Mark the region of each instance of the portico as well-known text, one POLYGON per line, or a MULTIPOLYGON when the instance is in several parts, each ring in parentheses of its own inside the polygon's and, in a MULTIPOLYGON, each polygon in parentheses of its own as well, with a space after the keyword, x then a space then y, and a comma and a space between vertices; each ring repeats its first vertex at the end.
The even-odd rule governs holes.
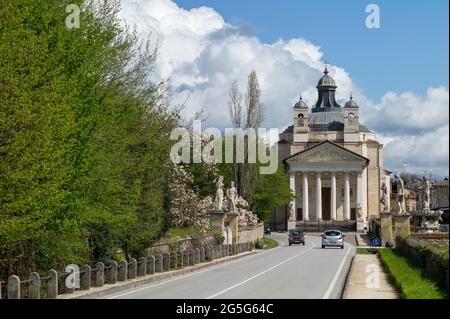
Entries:
POLYGON ((332 142, 326 141, 306 150, 293 155, 285 161, 289 169, 290 185, 292 191, 296 198, 291 204, 294 210, 288 221, 288 229, 295 228, 298 221, 341 221, 356 220, 358 205, 363 219, 367 217, 367 193, 366 168, 369 160, 332 142))

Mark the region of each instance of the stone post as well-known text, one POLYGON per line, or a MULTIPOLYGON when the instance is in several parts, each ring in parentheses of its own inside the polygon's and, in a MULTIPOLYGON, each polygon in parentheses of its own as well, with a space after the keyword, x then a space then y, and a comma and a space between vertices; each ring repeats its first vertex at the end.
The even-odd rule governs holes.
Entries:
POLYGON ((83 290, 89 290, 91 286, 91 268, 89 265, 85 265, 81 267, 80 282, 80 289, 83 290))
POLYGON ((8 299, 20 299, 21 293, 20 279, 19 277, 15 275, 12 275, 8 277, 7 289, 8 299))
POLYGON ((53 269, 49 270, 47 277, 48 275, 49 279, 47 281, 47 298, 49 299, 53 299, 57 298, 58 292, 58 274, 56 270, 53 269))
POLYGON ((128 275, 128 279, 135 279, 137 275, 137 260, 134 258, 130 258, 129 265, 128 275))
POLYGON ((195 264, 199 264, 200 262, 200 250, 201 249, 197 248, 195 250, 195 255, 194 262, 195 264))
POLYGON ((64 283, 64 293, 67 294, 73 293, 75 290, 75 279, 76 281, 75 271, 76 271, 74 267, 70 265, 68 266, 67 266, 65 270, 64 283))
POLYGON ((154 274, 155 272, 155 257, 153 256, 149 256, 147 259, 147 268, 146 270, 147 274, 154 274))
POLYGON ((118 265, 116 261, 110 261, 108 265, 110 267, 107 273, 107 283, 110 284, 115 284, 117 281, 117 277, 118 265))
POLYGON ((408 237, 410 234, 410 214, 394 214, 394 239, 398 236, 403 237, 408 237))
POLYGON ((94 281, 95 287, 102 287, 104 284, 105 279, 104 272, 104 264, 101 262, 97 262, 95 268, 96 268, 95 275, 95 283, 94 281))
POLYGON ((388 246, 392 247, 393 245, 392 217, 392 213, 388 212, 383 212, 381 213, 380 214, 381 234, 381 245, 384 246, 388 246))
POLYGON ((128 262, 125 260, 124 260, 120 262, 118 266, 118 280, 119 282, 126 281, 128 277, 128 262))
POLYGON ((163 271, 170 271, 170 255, 169 253, 165 253, 164 255, 163 253, 163 271))
POLYGON ((31 280, 28 287, 28 299, 40 299, 40 277, 38 273, 36 272, 34 272, 29 275, 28 279, 31 280))
POLYGON ((169 262, 170 269, 177 269, 178 267, 178 252, 176 250, 172 250, 169 254, 170 258, 170 264, 169 262))
POLYGON ((189 252, 189 265, 194 265, 195 261, 195 253, 193 249, 190 249, 189 252))
POLYGON ((145 257, 140 257, 138 263, 137 272, 137 276, 141 277, 146 275, 146 270, 147 262, 145 257))
POLYGON ((177 268, 183 268, 183 258, 184 258, 183 254, 183 250, 180 249, 177 253, 178 257, 177 266, 177 268))
POLYGON ((189 266, 189 254, 188 250, 183 250, 183 267, 185 266, 189 266))
POLYGON ((206 248, 202 247, 200 249, 200 260, 201 264, 203 262, 205 262, 205 249, 206 248))
POLYGON ((160 255, 156 255, 155 258, 155 273, 163 272, 162 271, 162 256, 160 255))

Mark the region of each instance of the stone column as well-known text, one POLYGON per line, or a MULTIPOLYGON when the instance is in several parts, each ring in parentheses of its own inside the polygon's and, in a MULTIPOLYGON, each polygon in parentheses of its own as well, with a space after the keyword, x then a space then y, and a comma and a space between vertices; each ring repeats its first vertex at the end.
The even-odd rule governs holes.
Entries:
POLYGON ((317 173, 316 174, 316 219, 318 220, 322 220, 322 192, 321 177, 321 173, 319 172, 317 173))
POLYGON ((336 185, 336 175, 333 171, 331 174, 331 220, 336 220, 337 218, 337 213, 336 206, 337 208, 336 199, 336 194, 337 190, 336 185))
POLYGON ((309 193, 308 178, 308 174, 309 173, 305 172, 303 174, 303 219, 304 221, 308 221, 309 219, 309 198, 308 191, 309 193))
POLYGON ((345 173, 344 182, 344 220, 350 220, 350 177, 349 173, 345 173))
MULTIPOLYGON (((296 199, 294 199, 290 204, 291 208, 292 207, 293 212, 292 214, 289 207, 289 210, 288 229, 295 229, 296 227, 296 199)), ((295 174, 296 173, 292 172, 290 174, 290 188, 295 197, 296 195, 296 189, 295 178, 295 174)))

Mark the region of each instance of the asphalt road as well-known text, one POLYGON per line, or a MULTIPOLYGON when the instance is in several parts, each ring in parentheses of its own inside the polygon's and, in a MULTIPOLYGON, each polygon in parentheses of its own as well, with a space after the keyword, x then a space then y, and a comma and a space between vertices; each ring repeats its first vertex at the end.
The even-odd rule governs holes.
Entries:
POLYGON ((112 299, 213 299, 316 299, 339 298, 355 251, 353 244, 346 243, 345 249, 335 248, 321 249, 320 237, 314 236, 306 236, 306 246, 299 245, 287 246, 287 235, 282 233, 272 233, 271 237, 282 243, 276 248, 268 250, 219 265, 137 289, 119 293, 105 297, 112 299))

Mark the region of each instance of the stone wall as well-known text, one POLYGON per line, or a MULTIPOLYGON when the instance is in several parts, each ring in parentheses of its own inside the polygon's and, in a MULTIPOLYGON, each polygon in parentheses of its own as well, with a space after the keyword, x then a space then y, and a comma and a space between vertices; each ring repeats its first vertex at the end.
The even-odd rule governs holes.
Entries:
POLYGON ((171 246, 176 245, 178 249, 187 250, 194 249, 199 247, 203 247, 216 246, 213 235, 206 235, 206 236, 195 238, 189 237, 181 238, 167 239, 161 240, 154 244, 153 247, 147 249, 147 256, 158 254, 170 253, 171 249, 171 246))
POLYGON ((261 223, 255 226, 243 227, 238 230, 238 243, 254 242, 258 240, 258 239, 262 239, 264 235, 264 228, 263 223, 261 223))

